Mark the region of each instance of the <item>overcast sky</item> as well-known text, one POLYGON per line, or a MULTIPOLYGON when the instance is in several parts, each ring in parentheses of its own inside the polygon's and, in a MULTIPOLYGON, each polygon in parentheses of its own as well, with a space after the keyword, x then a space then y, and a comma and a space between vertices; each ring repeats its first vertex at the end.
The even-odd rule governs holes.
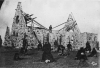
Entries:
MULTIPOLYGON (((36 21, 37 21, 43 25, 48 28, 50 24, 51 25, 53 26, 51 27, 54 27, 62 23, 66 22, 70 13, 72 12, 75 19, 81 32, 89 32, 96 33, 100 35, 100 1, 96 0, 69 0, 71 1, 67 0, 5 0, 1 8, 0 13, 0 29, 2 37, 4 37, 4 35, 5 31, 4 31, 6 27, 7 26, 11 27, 12 26, 13 18, 15 14, 15 10, 17 6, 18 2, 18 1, 22 2, 22 7, 23 11, 30 14, 34 14, 33 18, 34 17, 37 17, 36 21)), ((60 27, 55 30, 62 28, 60 27)))

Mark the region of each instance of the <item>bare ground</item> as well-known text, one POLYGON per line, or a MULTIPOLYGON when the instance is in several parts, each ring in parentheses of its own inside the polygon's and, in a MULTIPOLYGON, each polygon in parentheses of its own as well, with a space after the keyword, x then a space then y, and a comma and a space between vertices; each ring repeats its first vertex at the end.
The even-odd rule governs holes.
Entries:
POLYGON ((18 61, 14 61, 13 58, 13 57, 16 52, 20 52, 19 51, 18 49, 11 49, 13 48, 6 49, 2 47, 1 49, 0 47, 0 67, 15 68, 19 67, 22 68, 84 68, 82 67, 87 68, 99 68, 99 58, 100 54, 98 52, 98 57, 88 57, 88 60, 86 62, 82 63, 79 64, 79 60, 74 60, 75 56, 77 52, 78 51, 72 51, 69 56, 58 56, 58 53, 56 52, 52 52, 52 54, 56 61, 51 63, 49 63, 41 62, 42 52, 43 51, 38 51, 35 49, 29 50, 27 54, 28 55, 22 56, 24 55, 19 55, 23 58, 22 59, 18 61), (94 66, 90 63, 93 61, 97 63, 97 65, 94 65, 94 66))

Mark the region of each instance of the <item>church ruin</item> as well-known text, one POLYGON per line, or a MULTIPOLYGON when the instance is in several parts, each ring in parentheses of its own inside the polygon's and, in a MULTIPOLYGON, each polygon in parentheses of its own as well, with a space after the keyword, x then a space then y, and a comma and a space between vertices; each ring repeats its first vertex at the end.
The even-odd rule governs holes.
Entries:
MULTIPOLYGON (((15 14, 14 19, 13 17, 13 21, 11 33, 9 33, 9 37, 10 35, 9 39, 10 41, 9 45, 8 44, 6 38, 7 38, 7 34, 5 37, 4 46, 10 46, 12 45, 16 47, 22 47, 23 44, 22 43, 23 41, 22 40, 24 36, 25 33, 27 35, 28 45, 36 48, 39 40, 42 44, 43 45, 46 40, 47 42, 47 39, 49 39, 48 42, 49 41, 53 49, 55 47, 54 43, 56 40, 59 45, 61 44, 65 46, 66 48, 67 46, 67 45, 70 41, 73 47, 73 49, 79 49, 80 47, 84 47, 86 46, 86 42, 89 41, 92 48, 95 47, 96 47, 100 44, 96 44, 98 43, 97 37, 98 39, 98 35, 93 33, 86 33, 88 32, 81 33, 78 27, 78 25, 72 14, 69 14, 69 16, 67 20, 67 22, 65 22, 53 28, 52 29, 52 30, 50 30, 42 25, 36 21, 35 22, 35 18, 31 18, 32 15, 26 14, 22 9, 21 2, 18 2, 17 8, 15 14), (60 26, 60 25, 64 24, 64 27, 62 29, 58 30, 53 30, 55 28, 60 26), (34 27, 34 24, 38 25, 40 27, 34 27), (26 24, 31 23, 31 25, 29 26, 26 24)), ((8 30, 8 27, 7 28, 8 30)))

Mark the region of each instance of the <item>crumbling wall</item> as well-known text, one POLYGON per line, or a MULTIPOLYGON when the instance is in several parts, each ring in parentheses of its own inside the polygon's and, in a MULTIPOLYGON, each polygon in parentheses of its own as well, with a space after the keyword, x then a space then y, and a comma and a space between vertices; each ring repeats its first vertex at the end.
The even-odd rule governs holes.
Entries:
POLYGON ((7 26, 5 35, 4 40, 3 46, 11 46, 11 42, 10 31, 9 27, 7 26))
POLYGON ((80 44, 79 43, 80 47, 84 47, 85 48, 86 47, 87 37, 86 33, 80 33, 80 39, 79 40, 81 41, 79 42, 80 44))
MULTIPOLYGON (((60 31, 52 31, 52 34, 51 32, 50 34, 48 30, 42 29, 34 29, 35 32, 38 39, 42 44, 42 46, 44 42, 47 41, 48 34, 49 33, 49 37, 49 41, 52 47, 54 47, 54 43, 56 39, 58 43, 59 46, 60 44, 60 38, 61 40, 61 45, 64 45, 66 48, 69 41, 70 41, 73 47, 74 48, 79 49, 80 47, 84 47, 86 46, 86 42, 89 41, 92 48, 96 46, 97 39, 95 42, 94 38, 97 37, 97 34, 89 33, 80 33, 79 29, 76 22, 70 14, 66 24, 65 25, 66 28, 60 31), (71 30, 73 30, 73 32, 68 32, 71 30)), ((26 21, 25 21, 21 5, 20 1, 17 6, 16 13, 15 11, 15 16, 13 20, 11 35, 11 40, 12 38, 11 42, 12 41, 14 46, 22 47, 23 44, 22 43, 23 41, 22 40, 24 36, 24 33, 26 33, 28 42, 28 44, 33 46, 37 47, 38 42, 36 38, 32 32, 34 32, 26 26, 26 21)))
POLYGON ((98 35, 93 33, 87 33, 87 42, 88 40, 91 46, 91 48, 98 46, 97 45, 96 41, 97 42, 98 42, 97 39, 94 39, 98 37, 98 35))
POLYGON ((24 19, 24 14, 22 10, 21 2, 18 2, 17 8, 15 14, 14 18, 13 19, 12 29, 11 34, 12 39, 11 37, 12 41, 14 41, 14 43, 12 42, 15 47, 22 47, 23 43, 23 40, 22 39, 24 38, 24 34, 28 35, 27 36, 28 44, 34 46, 35 46, 37 42, 33 34, 32 33, 31 29, 30 31, 26 24, 25 17, 24 19))

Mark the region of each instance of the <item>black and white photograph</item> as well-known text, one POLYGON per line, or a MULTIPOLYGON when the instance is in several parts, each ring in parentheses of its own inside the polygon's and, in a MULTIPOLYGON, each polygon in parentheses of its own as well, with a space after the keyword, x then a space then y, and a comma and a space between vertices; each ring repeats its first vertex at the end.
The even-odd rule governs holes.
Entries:
POLYGON ((0 0, 0 68, 100 68, 100 19, 100 0, 0 0))

